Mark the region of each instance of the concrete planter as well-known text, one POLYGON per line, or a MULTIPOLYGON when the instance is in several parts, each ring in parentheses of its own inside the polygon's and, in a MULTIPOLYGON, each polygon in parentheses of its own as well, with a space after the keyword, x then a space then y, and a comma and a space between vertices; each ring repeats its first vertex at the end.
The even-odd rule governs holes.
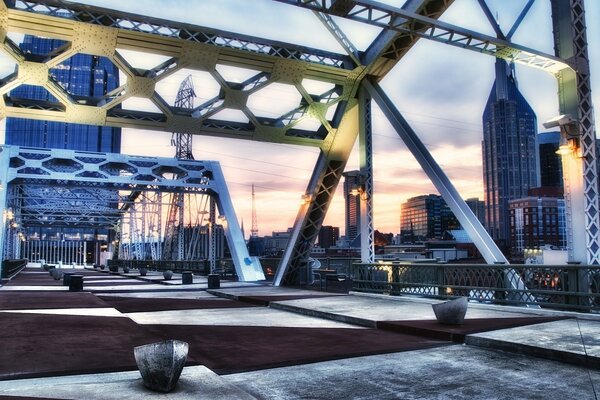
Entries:
POLYGON ((167 270, 163 272, 164 279, 167 280, 171 280, 173 275, 173 271, 169 270, 167 270))
POLYGON ((51 276, 52 276, 54 280, 58 280, 62 279, 63 273, 63 271, 55 268, 51 270, 51 276))
POLYGON ((136 347, 134 349, 134 356, 145 386, 152 390, 167 393, 174 389, 182 371, 187 358, 189 348, 188 343, 176 340, 165 340, 167 341, 158 342, 136 347))
POLYGON ((146 276, 148 271, 149 270, 145 267, 143 267, 139 268, 140 277, 141 276, 146 276))
POLYGON ((123 267, 123 273, 127 274, 127 273, 131 272, 130 271, 129 267, 123 267))
POLYGON ((463 324, 465 315, 466 315, 468 304, 468 297, 462 297, 455 299, 446 302, 432 305, 437 321, 442 324, 459 325, 463 324))

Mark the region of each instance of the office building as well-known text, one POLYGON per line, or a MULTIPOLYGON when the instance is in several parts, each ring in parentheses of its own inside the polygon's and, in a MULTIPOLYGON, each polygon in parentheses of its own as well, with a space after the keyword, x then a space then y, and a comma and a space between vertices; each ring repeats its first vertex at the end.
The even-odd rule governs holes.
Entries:
POLYGON ((340 236, 339 231, 339 227, 329 226, 322 226, 319 232, 318 239, 318 243, 321 248, 326 249, 331 248, 329 247, 335 246, 340 236))
POLYGON ((538 191, 534 189, 525 198, 510 200, 509 205, 512 251, 513 256, 522 256, 525 249, 540 249, 547 245, 551 245, 564 250, 566 245, 565 202, 558 192, 538 191))
MULTIPOLYGON (((6 144, 32 147, 64 149, 119 153, 121 144, 121 129, 112 127, 74 124, 36 120, 7 118, 6 127, 6 144)), ((82 54, 77 54, 51 69, 51 73, 58 83, 74 97, 81 96, 92 96, 99 99, 112 90, 119 86, 119 70, 107 58, 82 54)), ((64 44, 64 41, 39 38, 27 35, 19 46, 24 53, 31 54, 42 57, 47 55, 64 44)), ((44 87, 26 85, 22 85, 11 91, 10 96, 14 98, 43 100, 51 102, 58 102, 44 87)))
POLYGON ((540 168, 540 185, 543 187, 563 187, 562 167, 560 155, 556 153, 560 144, 560 132, 543 132, 538 135, 538 141, 540 168))
MULTIPOLYGON (((65 149, 95 152, 120 152, 121 142, 121 129, 112 127, 72 124, 38 120, 7 118, 6 127, 5 144, 10 145, 44 148, 65 149)), ((107 249, 107 242, 111 240, 108 230, 73 228, 67 223, 62 227, 29 227, 24 233, 28 241, 38 241, 23 248, 22 256, 32 259, 45 258, 47 262, 97 262, 99 253, 107 249)), ((50 70, 52 77, 76 100, 81 96, 92 96, 100 101, 103 96, 119 86, 119 70, 107 58, 83 54, 76 54, 50 70)), ((64 45, 64 41, 34 37, 26 34, 19 48, 30 58, 43 58, 64 45)), ((39 86, 21 85, 10 92, 10 98, 43 100, 52 103, 59 102, 44 88, 39 86)), ((44 188, 28 186, 23 190, 35 197, 44 198, 44 188)), ((105 197, 113 198, 117 195, 110 191, 105 197)), ((72 189, 73 192, 84 189, 72 189)))
POLYGON ((430 194, 409 198, 401 207, 401 237, 402 243, 416 243, 423 242, 430 239, 441 239, 445 231, 453 229, 459 229, 459 223, 446 203, 440 195, 430 194))
POLYGON ((475 215, 482 224, 485 224, 485 202, 481 200, 478 199, 480 198, 469 198, 465 200, 465 201, 467 205, 475 215))
POLYGON ((529 104, 519 91, 513 69, 504 60, 496 59, 496 79, 487 102, 482 118, 483 126, 483 142, 482 146, 485 202, 486 206, 485 220, 488 231, 501 248, 506 250, 510 244, 509 200, 527 197, 528 189, 538 186, 538 170, 536 136, 536 116, 529 104))

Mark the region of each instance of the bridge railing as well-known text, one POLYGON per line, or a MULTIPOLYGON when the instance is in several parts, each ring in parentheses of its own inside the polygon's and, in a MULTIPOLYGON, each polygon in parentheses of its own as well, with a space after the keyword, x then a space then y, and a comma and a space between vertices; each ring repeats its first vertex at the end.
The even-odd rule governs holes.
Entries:
POLYGON ((600 312, 600 267, 583 265, 521 265, 449 264, 439 263, 431 264, 391 262, 370 264, 354 263, 352 272, 353 290, 358 291, 393 295, 412 294, 429 297, 446 298, 465 296, 472 300, 489 303, 520 305, 529 304, 536 304, 543 307, 593 312, 600 312), (520 288, 516 281, 520 278, 527 288, 520 288))
POLYGON ((175 261, 166 261, 162 260, 158 261, 154 260, 107 260, 107 267, 120 268, 127 267, 130 269, 137 269, 145 267, 151 270, 159 271, 172 270, 173 272, 192 271, 203 273, 209 273, 209 267, 205 260, 175 261))

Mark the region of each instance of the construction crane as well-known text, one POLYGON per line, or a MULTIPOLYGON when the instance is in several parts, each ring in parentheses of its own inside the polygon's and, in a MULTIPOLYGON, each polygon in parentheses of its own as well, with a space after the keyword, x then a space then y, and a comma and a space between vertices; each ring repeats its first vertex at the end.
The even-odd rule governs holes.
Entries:
MULTIPOLYGON (((182 260, 184 257, 184 213, 185 199, 183 193, 172 193, 169 205, 168 216, 165 229, 165 237, 163 249, 163 259, 168 260, 182 260)), ((188 75, 181 83, 177 94, 174 106, 184 110, 191 110, 194 106, 194 99, 196 96, 193 85, 192 76, 188 75)), ((192 147, 192 134, 173 132, 171 142, 176 150, 175 158, 182 159, 193 160, 192 147)))

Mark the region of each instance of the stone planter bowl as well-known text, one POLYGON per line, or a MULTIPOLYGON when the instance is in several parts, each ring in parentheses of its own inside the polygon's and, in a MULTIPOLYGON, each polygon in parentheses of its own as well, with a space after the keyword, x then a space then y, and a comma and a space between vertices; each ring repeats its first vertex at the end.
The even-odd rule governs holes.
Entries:
POLYGON ((149 270, 145 267, 143 267, 139 268, 140 277, 141 276, 146 276, 148 271, 149 270))
POLYGON ((173 271, 169 270, 165 270, 163 273, 164 279, 167 280, 171 280, 171 279, 173 275, 173 271))
POLYGON ((177 383, 187 358, 189 348, 188 343, 176 340, 167 340, 140 346, 134 348, 134 356, 145 386, 154 391, 167 393, 174 389, 177 383))
POLYGON ((462 325, 465 317, 468 305, 468 297, 461 297, 446 302, 432 305, 432 307, 438 322, 443 324, 458 325, 462 325))

